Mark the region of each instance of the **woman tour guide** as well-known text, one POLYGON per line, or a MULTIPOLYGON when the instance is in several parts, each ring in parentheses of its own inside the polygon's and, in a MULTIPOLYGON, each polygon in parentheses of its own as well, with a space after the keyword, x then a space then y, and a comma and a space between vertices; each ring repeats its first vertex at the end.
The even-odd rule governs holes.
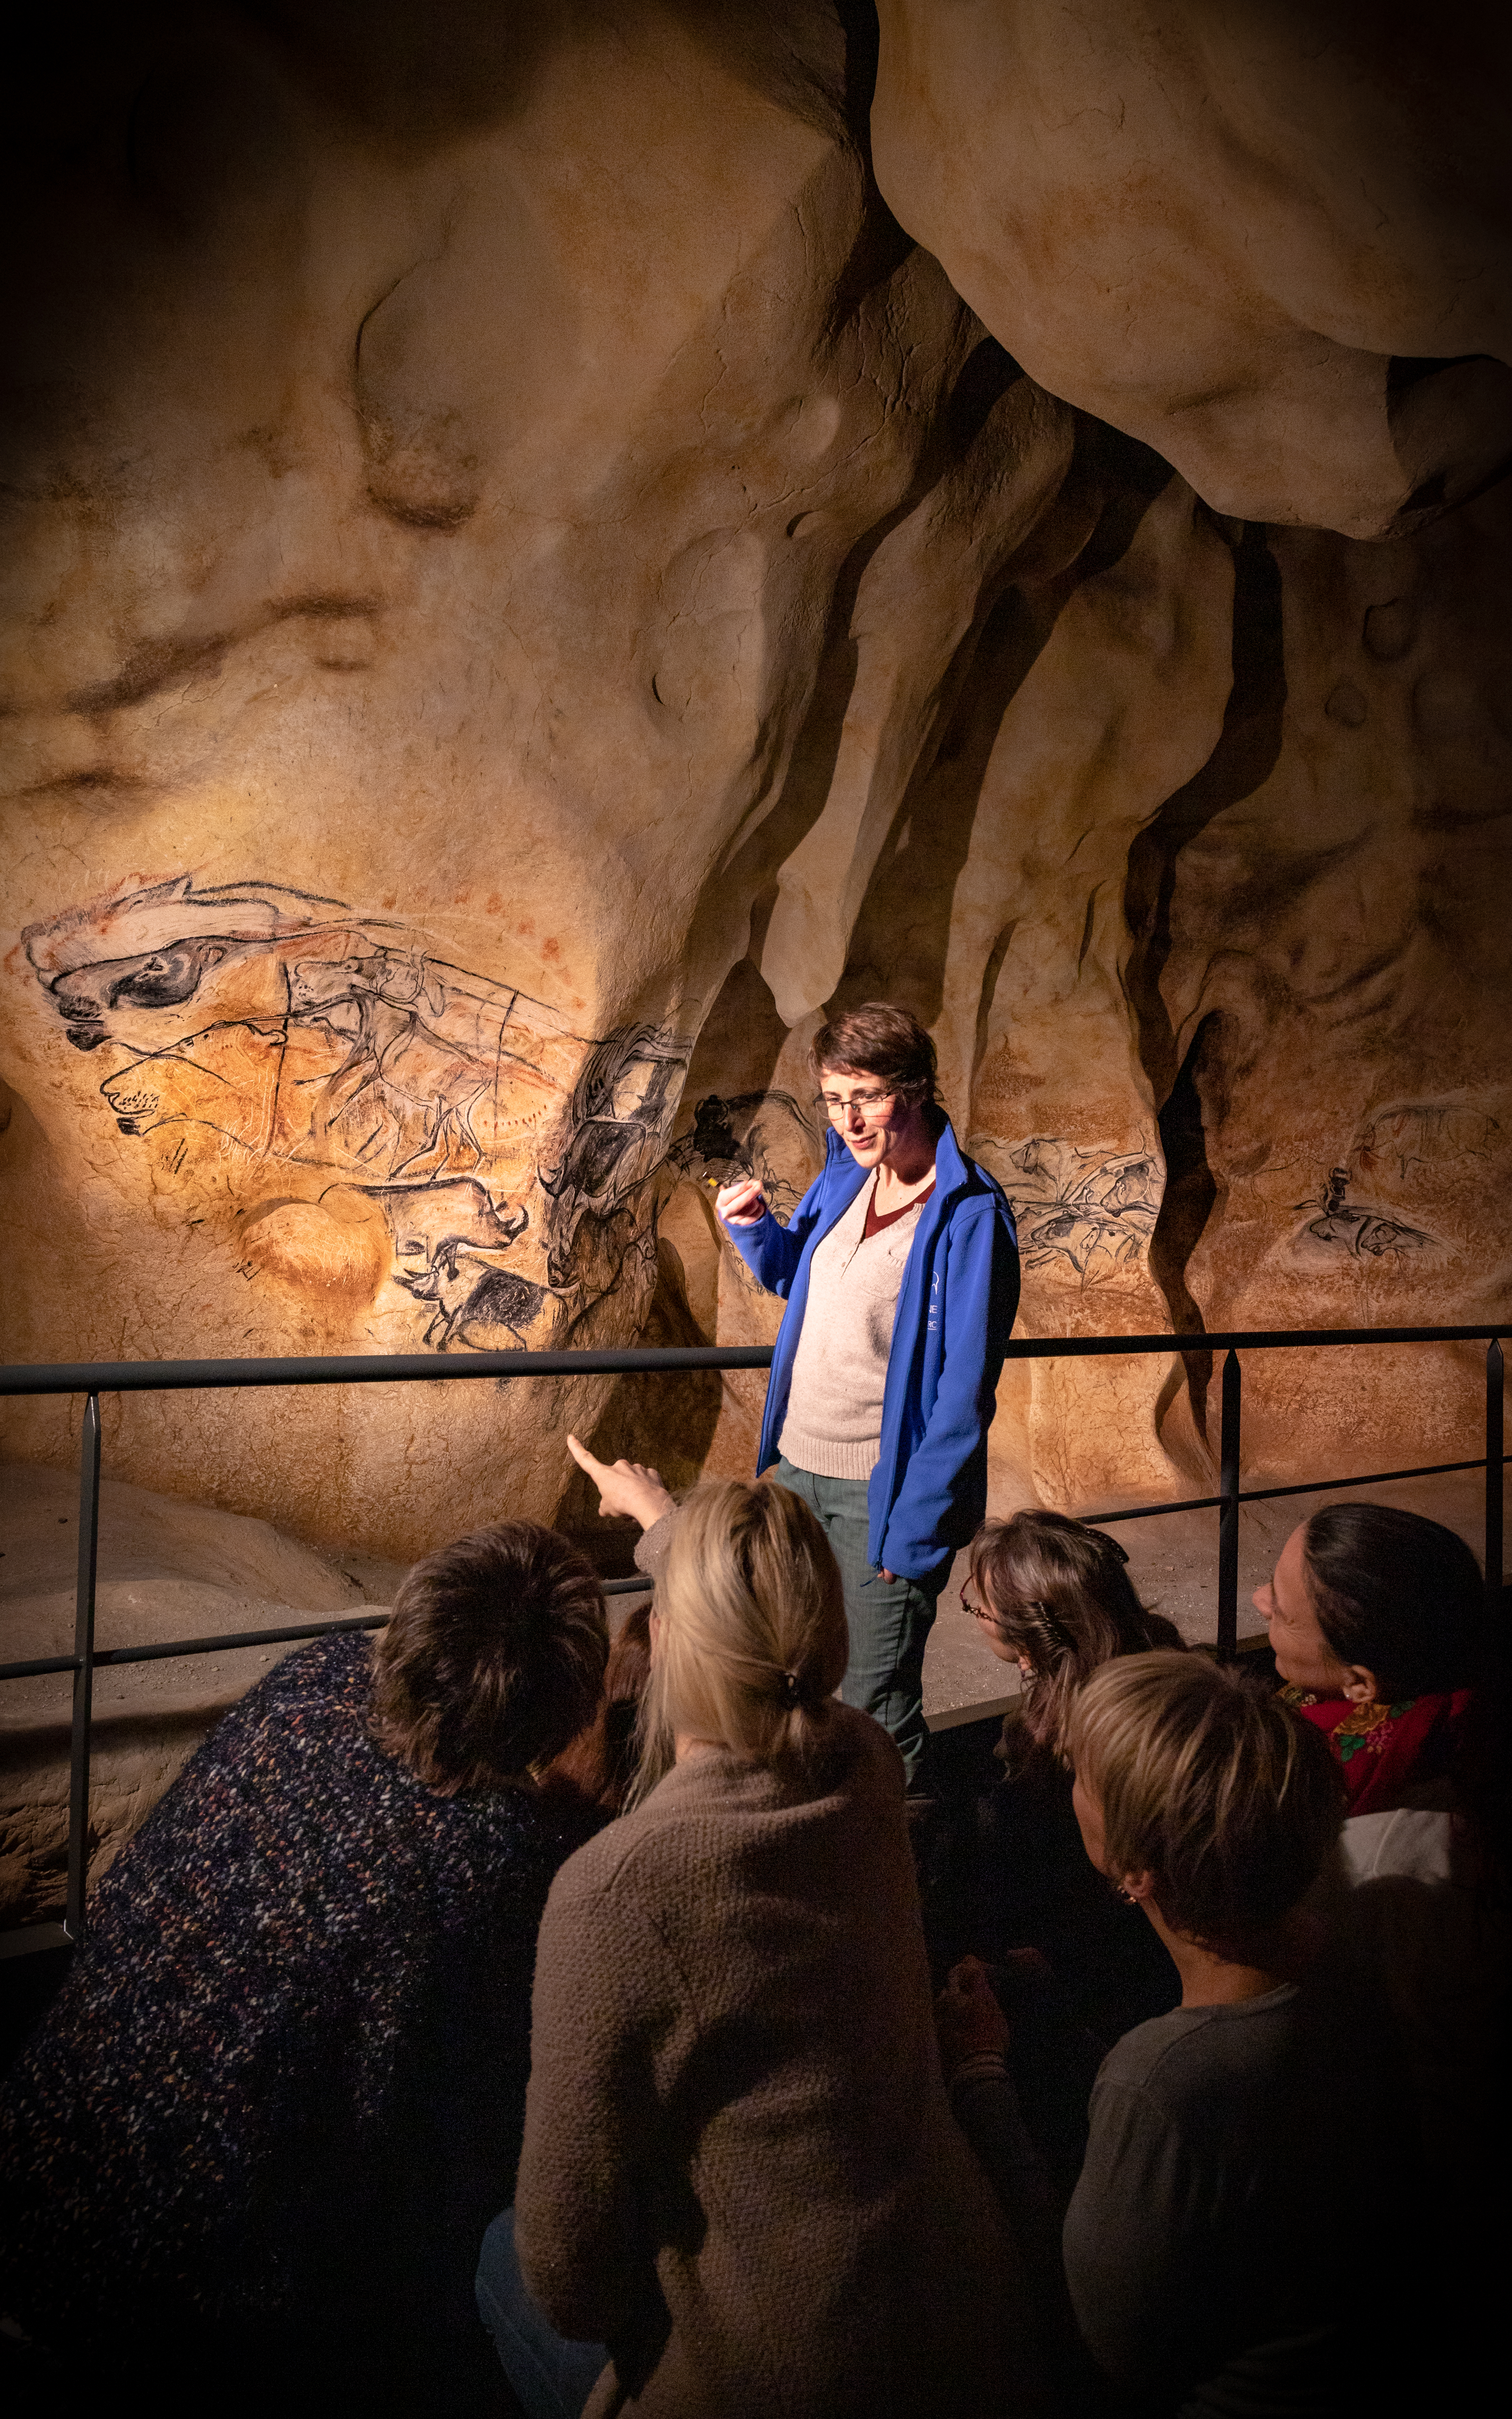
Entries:
POLYGON ((717 1215, 760 1283, 787 1301, 772 1364, 757 1462, 816 1512, 841 1566, 851 1644, 842 1699, 872 1715, 893 1733, 913 1780, 923 1750, 922 1661, 938 1598, 957 1549, 968 1543, 986 1511, 986 1433, 1019 1294, 1018 1256, 1011 1207, 994 1179, 962 1153, 936 1094, 936 1055, 929 1033, 906 1011, 875 1002, 836 1017, 817 1033, 810 1054, 829 1121, 825 1165, 785 1227, 770 1212, 754 1178, 727 1183, 716 1197, 717 1215))

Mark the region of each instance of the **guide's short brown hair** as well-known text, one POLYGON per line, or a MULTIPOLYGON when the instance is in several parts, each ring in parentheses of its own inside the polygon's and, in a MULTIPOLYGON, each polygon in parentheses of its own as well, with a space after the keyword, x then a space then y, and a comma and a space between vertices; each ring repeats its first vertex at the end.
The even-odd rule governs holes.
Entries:
POLYGON ((930 1033, 909 1011, 880 1002, 871 1002, 838 1015, 819 1029, 810 1044, 810 1064, 817 1079, 826 1071, 848 1071, 875 1076, 898 1099, 918 1102, 937 1101, 937 1054, 930 1033))
POLYGON ((1304 1895, 1339 1831, 1345 1810, 1342 1775, 1322 1735, 1236 1670, 1196 1654, 1162 1651, 1114 1659, 1094 1672, 1072 1706, 1067 1746, 1079 1783, 1102 1809, 1107 1872, 1113 1879, 1146 1872, 1153 1876, 1155 1903, 1171 1929, 1221 1950, 1238 1949, 1264 1934, 1304 1895))
POLYGON ((536 1523, 512 1520, 474 1531, 416 1563, 398 1589, 388 1627, 377 1639, 369 1725, 375 1739, 441 1795, 495 1789, 534 1776, 594 1718, 604 1682, 608 1641, 603 1595, 590 1564, 558 1533, 536 1523))

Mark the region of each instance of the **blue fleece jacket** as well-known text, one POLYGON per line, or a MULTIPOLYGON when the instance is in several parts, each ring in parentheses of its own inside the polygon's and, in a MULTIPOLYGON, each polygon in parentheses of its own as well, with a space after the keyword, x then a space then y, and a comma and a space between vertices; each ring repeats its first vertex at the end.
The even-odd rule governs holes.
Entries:
MULTIPOLYGON (((1012 1213, 996 1180, 962 1154, 948 1123, 936 1145, 936 1189, 920 1214, 901 1287, 885 1388, 880 1458, 869 1483, 871 1562, 929 1586, 942 1585, 954 1552, 970 1539, 986 1511, 986 1433, 994 1414, 995 1389, 1019 1296, 1019 1264, 1012 1213)), ((763 1287, 788 1301, 774 1352, 758 1458, 758 1471, 777 1461, 815 1248, 854 1200, 868 1178, 835 1130, 829 1131, 825 1166, 784 1227, 769 1211, 757 1226, 725 1229, 763 1287)))

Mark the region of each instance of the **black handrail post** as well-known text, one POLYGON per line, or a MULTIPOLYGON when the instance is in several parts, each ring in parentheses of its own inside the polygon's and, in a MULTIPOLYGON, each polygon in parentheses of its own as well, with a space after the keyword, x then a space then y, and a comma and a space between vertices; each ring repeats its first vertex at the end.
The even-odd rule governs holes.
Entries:
POLYGON ((1237 1618, 1240 1494, 1242 1374, 1238 1354, 1230 1348, 1226 1356, 1222 1369, 1217 1634, 1215 1646, 1220 1659, 1230 1659, 1237 1652, 1237 1618))
POLYGON ((1504 1548, 1504 1356, 1500 1339, 1493 1338, 1487 1350, 1486 1398, 1485 1539, 1485 1579, 1488 1616, 1493 1624, 1500 1618, 1504 1548))
POLYGON ((83 1940, 85 1899, 88 1864, 88 1823, 100 1454, 99 1394, 87 1395, 82 1426, 80 1499, 69 1827, 66 1929, 72 1941, 83 1940))

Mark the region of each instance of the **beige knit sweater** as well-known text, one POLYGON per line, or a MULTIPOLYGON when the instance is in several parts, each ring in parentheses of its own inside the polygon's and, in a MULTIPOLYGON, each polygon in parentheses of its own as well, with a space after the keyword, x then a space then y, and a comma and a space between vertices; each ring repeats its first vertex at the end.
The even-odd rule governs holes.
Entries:
POLYGON ((901 1217, 868 1240, 863 1230, 877 1181, 874 1173, 812 1255, 805 1312, 796 1348, 779 1450, 795 1467, 820 1476, 858 1480, 868 1479, 879 1457, 885 1391, 899 1295, 923 1204, 917 1200, 901 1217))
POLYGON ((645 1802, 568 1859, 554 1881, 539 1939, 528 2109, 516 2206, 516 2241, 528 2287, 560 2333, 608 2342, 614 2359, 587 2407, 594 2419, 623 2410, 653 2419, 948 2419, 1039 2408, 1029 2385, 1021 2273, 990 2190, 949 2115, 940 2075, 897 1749, 869 1718, 834 1703, 831 1764, 809 1791, 718 1751, 680 1763, 645 1802))

